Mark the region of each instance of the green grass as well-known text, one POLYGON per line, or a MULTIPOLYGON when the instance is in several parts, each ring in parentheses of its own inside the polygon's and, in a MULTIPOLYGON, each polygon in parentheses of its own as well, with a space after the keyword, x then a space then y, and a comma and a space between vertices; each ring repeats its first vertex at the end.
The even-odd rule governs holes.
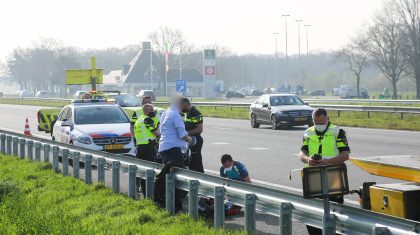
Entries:
POLYGON ((56 107, 64 107, 64 106, 69 104, 70 102, 63 101, 45 100, 34 100, 18 99, 4 98, 0 98, 0 104, 4 104, 23 105, 37 106, 56 107))
POLYGON ((116 194, 100 185, 86 185, 80 180, 52 173, 50 163, 36 163, 11 157, 0 155, 0 234, 181 234, 228 234, 228 231, 209 228, 205 221, 193 221, 187 214, 179 214, 175 216, 169 216, 167 212, 158 208, 151 200, 132 200, 121 194, 116 194))

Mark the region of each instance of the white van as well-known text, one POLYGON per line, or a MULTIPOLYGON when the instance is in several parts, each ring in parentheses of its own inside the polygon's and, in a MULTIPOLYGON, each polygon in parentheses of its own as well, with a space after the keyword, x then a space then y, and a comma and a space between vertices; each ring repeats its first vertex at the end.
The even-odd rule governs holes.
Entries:
POLYGON ((358 96, 357 93, 357 88, 351 85, 341 85, 339 89, 339 92, 340 98, 354 98, 358 96))

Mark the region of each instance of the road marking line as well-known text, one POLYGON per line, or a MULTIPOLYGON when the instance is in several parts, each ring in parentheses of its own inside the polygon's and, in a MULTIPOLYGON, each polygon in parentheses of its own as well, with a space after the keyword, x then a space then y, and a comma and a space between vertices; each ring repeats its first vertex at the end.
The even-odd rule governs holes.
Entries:
POLYGON ((227 145, 231 143, 223 142, 215 142, 211 144, 218 145, 227 145))
POLYGON ((267 150, 271 148, 261 147, 252 147, 247 149, 252 150, 257 150, 255 151, 263 150, 267 150))
POLYGON ((213 129, 226 130, 235 130, 231 128, 220 127, 213 127, 213 129))

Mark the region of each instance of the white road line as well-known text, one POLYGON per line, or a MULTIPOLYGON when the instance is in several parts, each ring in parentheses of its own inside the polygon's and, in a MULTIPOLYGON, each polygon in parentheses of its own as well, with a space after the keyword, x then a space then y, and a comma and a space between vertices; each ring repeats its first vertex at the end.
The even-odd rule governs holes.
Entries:
POLYGON ((257 150, 255 151, 263 150, 267 150, 271 148, 261 147, 252 147, 247 149, 252 150, 257 150))
POLYGON ((223 142, 215 142, 211 144, 218 145, 228 145, 231 143, 223 142))
POLYGON ((231 128, 220 127, 213 127, 213 129, 226 130, 235 130, 231 128))
POLYGON ((373 131, 393 132, 408 133, 416 134, 420 134, 420 131, 413 131, 403 130, 387 129, 380 129, 370 128, 356 127, 352 127, 342 126, 343 128, 348 129, 366 130, 373 131))

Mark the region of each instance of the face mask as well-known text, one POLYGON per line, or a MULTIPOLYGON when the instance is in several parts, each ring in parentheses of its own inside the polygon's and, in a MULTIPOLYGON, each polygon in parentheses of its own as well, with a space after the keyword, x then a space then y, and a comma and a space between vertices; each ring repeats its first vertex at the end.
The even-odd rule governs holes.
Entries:
POLYGON ((155 117, 157 113, 156 111, 149 113, 149 115, 147 116, 151 117, 155 117))
POLYGON ((327 126, 328 125, 315 125, 315 129, 319 132, 324 132, 326 130, 327 126))
POLYGON ((225 171, 231 171, 233 169, 233 165, 227 168, 225 168, 225 171))

